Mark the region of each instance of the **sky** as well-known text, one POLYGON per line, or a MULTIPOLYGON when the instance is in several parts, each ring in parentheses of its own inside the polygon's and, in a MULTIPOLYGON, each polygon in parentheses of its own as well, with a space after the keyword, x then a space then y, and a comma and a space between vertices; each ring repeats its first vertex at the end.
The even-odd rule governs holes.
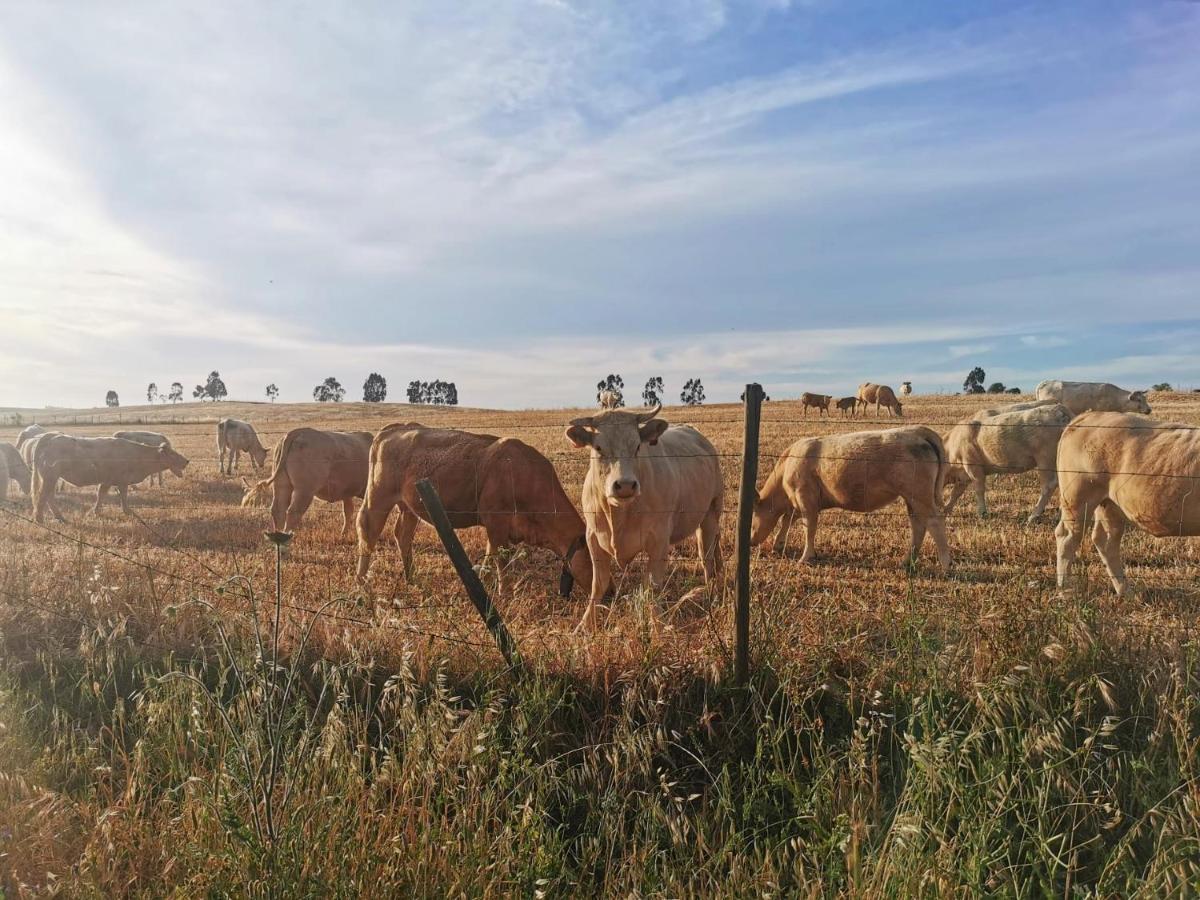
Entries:
POLYGON ((958 390, 970 368, 1029 391, 1043 377, 1200 387, 1200 3, 1178 0, 941 3, 816 0, 557 0, 307 4, 230 2, 77 4, 49 2, 0 6, 0 406, 98 406, 110 388, 128 405, 177 380, 190 388, 218 369, 233 399, 256 400, 275 382, 284 401, 303 401, 330 374, 357 400, 368 372, 384 374, 397 401, 410 379, 455 381, 463 405, 515 408, 590 405, 598 378, 618 372, 635 398, 648 376, 663 376, 669 396, 699 376, 710 401, 734 401, 748 380, 781 398, 807 390, 845 394, 862 381, 913 382, 916 392, 958 390))

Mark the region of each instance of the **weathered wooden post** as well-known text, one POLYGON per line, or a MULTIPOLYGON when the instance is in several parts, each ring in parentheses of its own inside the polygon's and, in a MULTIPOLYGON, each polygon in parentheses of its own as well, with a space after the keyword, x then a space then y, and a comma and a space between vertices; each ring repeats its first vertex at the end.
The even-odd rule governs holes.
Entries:
POLYGON ((734 631, 734 678, 736 686, 743 687, 748 683, 749 667, 749 650, 751 527, 757 491, 756 487, 758 466, 761 408, 763 393, 761 385, 753 383, 746 385, 743 396, 744 408, 743 464, 740 487, 735 551, 736 559, 736 581, 734 631))
POLYGON ((507 663, 519 674, 523 672, 523 663, 518 649, 458 538, 450 522, 436 489, 428 479, 422 479, 416 483, 417 491, 469 597, 491 633, 507 663))

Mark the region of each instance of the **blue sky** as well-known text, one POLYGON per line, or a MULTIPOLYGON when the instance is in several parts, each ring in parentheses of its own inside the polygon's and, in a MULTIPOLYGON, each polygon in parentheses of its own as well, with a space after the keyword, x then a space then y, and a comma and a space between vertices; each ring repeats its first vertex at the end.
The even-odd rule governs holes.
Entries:
POLYGON ((711 400, 734 400, 746 380, 761 380, 774 397, 809 389, 841 393, 864 380, 913 381, 917 390, 956 388, 972 365, 1027 390, 1044 376, 1200 386, 1200 4, 1188 2, 904 3, 762 0, 666 0, 657 3, 489 2, 378 4, 10 4, 0 11, 0 178, 0 405, 96 404, 111 387, 130 403, 149 382, 194 384, 216 367, 238 399, 259 399, 268 381, 297 401, 332 373, 356 395, 369 370, 386 374, 396 396, 410 378, 455 380, 465 404, 524 407, 588 403, 597 377, 616 370, 632 385, 662 374, 670 391, 699 375, 711 400))

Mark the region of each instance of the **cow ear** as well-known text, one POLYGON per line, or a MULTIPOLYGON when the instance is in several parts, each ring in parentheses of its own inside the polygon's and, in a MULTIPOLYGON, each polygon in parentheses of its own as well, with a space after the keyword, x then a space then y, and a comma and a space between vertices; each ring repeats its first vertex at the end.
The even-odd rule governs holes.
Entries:
POLYGON ((571 425, 565 432, 565 436, 568 442, 572 444, 577 450, 591 445, 594 441, 595 433, 592 431, 580 425, 571 425))
POLYGON ((669 423, 662 419, 654 418, 639 427, 639 435, 642 442, 656 445, 659 439, 669 426, 669 423))

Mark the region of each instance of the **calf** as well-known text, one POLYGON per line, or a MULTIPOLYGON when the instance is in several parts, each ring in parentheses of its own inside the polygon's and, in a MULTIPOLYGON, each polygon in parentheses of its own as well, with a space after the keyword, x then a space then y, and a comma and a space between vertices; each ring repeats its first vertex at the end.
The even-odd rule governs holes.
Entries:
POLYGON ((858 399, 856 396, 842 397, 836 401, 836 406, 844 418, 848 411, 851 417, 856 415, 858 404, 858 399))
POLYGON ((827 414, 830 406, 834 399, 832 396, 815 394, 807 392, 803 392, 800 398, 803 414, 806 418, 808 408, 813 407, 819 409, 820 414, 827 414))
POLYGON ((898 401, 892 387, 870 383, 865 383, 859 386, 857 398, 864 411, 871 403, 875 403, 875 412, 878 417, 881 406, 888 408, 890 413, 898 417, 902 417, 902 404, 898 401))

